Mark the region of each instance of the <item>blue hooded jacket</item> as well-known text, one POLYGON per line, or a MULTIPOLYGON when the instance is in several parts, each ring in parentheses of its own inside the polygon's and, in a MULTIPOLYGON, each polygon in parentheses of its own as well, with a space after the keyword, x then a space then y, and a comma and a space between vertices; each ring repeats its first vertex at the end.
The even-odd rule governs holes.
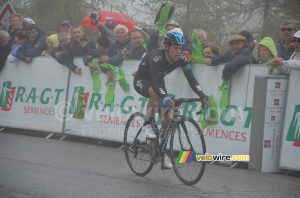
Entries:
POLYGON ((39 30, 37 38, 34 42, 31 42, 27 37, 24 42, 19 48, 17 52, 17 58, 18 58, 25 62, 26 57, 32 57, 30 58, 36 57, 41 55, 42 51, 47 50, 47 46, 46 41, 47 38, 44 31, 43 30, 39 30))

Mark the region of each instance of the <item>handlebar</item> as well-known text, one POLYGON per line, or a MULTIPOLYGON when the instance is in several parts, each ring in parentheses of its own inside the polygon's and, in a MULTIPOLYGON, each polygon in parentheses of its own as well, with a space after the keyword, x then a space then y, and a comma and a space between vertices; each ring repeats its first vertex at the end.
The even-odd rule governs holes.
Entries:
MULTIPOLYGON (((173 99, 175 100, 175 107, 178 107, 184 103, 189 102, 201 102, 201 99, 199 98, 181 98, 177 99, 173 99)), ((202 108, 198 111, 197 110, 196 115, 198 115, 202 113, 203 113, 204 109, 208 108, 207 107, 207 105, 206 104, 202 104, 202 108)))

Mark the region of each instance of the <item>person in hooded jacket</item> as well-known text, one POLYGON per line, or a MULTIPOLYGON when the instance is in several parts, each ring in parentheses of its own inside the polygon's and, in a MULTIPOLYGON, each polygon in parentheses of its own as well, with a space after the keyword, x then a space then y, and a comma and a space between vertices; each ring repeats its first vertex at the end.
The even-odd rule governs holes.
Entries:
POLYGON ((23 61, 29 63, 31 63, 33 58, 39 56, 41 56, 41 53, 45 50, 47 50, 47 46, 46 41, 47 37, 45 36, 45 32, 37 27, 35 24, 28 24, 26 27, 26 33, 27 37, 24 42, 19 48, 17 52, 17 58, 18 58, 23 61))
POLYGON ((265 64, 269 62, 275 58, 277 57, 277 50, 274 42, 272 38, 268 37, 266 37, 259 43, 258 50, 259 64, 265 64))

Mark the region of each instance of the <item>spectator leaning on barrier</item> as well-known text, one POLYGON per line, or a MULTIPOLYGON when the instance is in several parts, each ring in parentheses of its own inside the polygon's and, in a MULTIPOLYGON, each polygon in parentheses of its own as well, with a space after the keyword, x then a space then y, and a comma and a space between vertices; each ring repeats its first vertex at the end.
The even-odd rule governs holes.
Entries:
POLYGON ((98 58, 102 56, 105 50, 110 46, 110 42, 108 38, 103 36, 101 36, 97 38, 97 40, 96 49, 92 50, 87 54, 83 57, 83 61, 85 65, 90 67, 93 68, 92 61, 94 58, 98 58))
POLYGON ((8 32, 4 30, 1 30, 0 33, 0 71, 2 70, 5 64, 7 58, 11 51, 12 44, 11 44, 10 40, 10 36, 8 32))
POLYGON ((123 58, 126 59, 142 59, 147 52, 147 46, 145 42, 144 41, 144 37, 140 29, 133 29, 130 33, 130 40, 133 46, 131 49, 124 48, 122 52, 123 58))
POLYGON ((258 56, 259 54, 259 64, 265 64, 277 57, 277 52, 275 44, 272 38, 268 37, 266 37, 259 43, 258 52, 259 50, 258 56))
POLYGON ((69 33, 65 32, 60 32, 58 35, 59 46, 54 48, 53 50, 49 52, 52 57, 55 58, 60 54, 61 54, 64 49, 66 49, 66 47, 70 42, 71 37, 70 37, 69 33))
POLYGON ((46 40, 47 36, 46 38, 44 31, 39 29, 35 24, 30 24, 26 26, 26 33, 27 37, 24 42, 19 48, 17 52, 17 58, 25 62, 30 63, 32 62, 32 58, 36 57, 41 55, 42 51, 46 50, 47 49, 46 40))
POLYGON ((72 39, 72 40, 61 53, 57 56, 56 57, 57 60, 60 64, 65 65, 72 71, 79 75, 81 74, 81 68, 76 66, 73 62, 74 57, 82 57, 86 54, 87 54, 96 47, 94 43, 89 40, 89 38, 85 37, 84 38, 84 34, 83 27, 80 25, 75 25, 71 27, 72 39))
POLYGON ((252 51, 250 56, 249 57, 249 62, 253 63, 257 63, 259 62, 258 51, 258 42, 255 41, 252 35, 249 31, 244 30, 240 32, 239 31, 239 35, 244 36, 246 39, 246 43, 251 47, 252 51))
POLYGON ((14 44, 12 48, 11 52, 7 59, 11 63, 17 62, 19 59, 15 56, 17 56, 17 52, 19 48, 24 42, 24 41, 26 38, 26 34, 24 32, 20 31, 19 31, 15 33, 14 44))
POLYGON ((222 72, 222 77, 223 81, 227 81, 237 70, 248 63, 249 63, 249 57, 251 53, 251 47, 246 44, 246 38, 240 35, 233 35, 228 41, 228 42, 230 46, 230 51, 229 51, 224 54, 220 56, 216 56, 216 55, 209 57, 211 58, 207 58, 202 62, 205 64, 215 66, 213 65, 217 65, 221 63, 226 63, 224 68, 222 72))
POLYGON ((209 45, 205 45, 203 48, 203 51, 206 57, 210 57, 214 55, 220 55, 219 50, 219 48, 214 44, 207 44, 209 45))
POLYGON ((43 51, 42 54, 42 56, 49 56, 51 55, 51 51, 55 50, 53 49, 59 46, 59 44, 58 35, 56 34, 51 34, 53 35, 48 36, 46 40, 47 46, 47 51, 43 51))
POLYGON ((281 25, 280 34, 282 38, 276 43, 277 53, 278 51, 278 57, 280 57, 284 59, 284 60, 288 60, 290 58, 294 51, 294 48, 291 41, 292 36, 295 34, 296 30, 296 26, 294 22, 290 21, 284 21, 281 25))
POLYGON ((278 68, 278 72, 281 73, 289 73, 291 69, 293 69, 300 70, 300 30, 296 32, 292 38, 292 42, 294 45, 294 49, 295 49, 294 53, 291 56, 289 60, 284 60, 284 59, 279 57, 274 59, 272 62, 272 66, 278 68))

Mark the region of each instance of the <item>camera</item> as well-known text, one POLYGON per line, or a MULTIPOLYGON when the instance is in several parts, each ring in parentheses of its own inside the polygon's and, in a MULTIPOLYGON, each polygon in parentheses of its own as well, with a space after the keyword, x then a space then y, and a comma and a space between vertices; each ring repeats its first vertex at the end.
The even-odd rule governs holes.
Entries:
POLYGON ((90 16, 91 19, 96 20, 97 18, 97 14, 95 13, 91 13, 90 16))
POLYGON ((80 41, 88 41, 88 38, 87 37, 84 37, 80 38, 80 41))

